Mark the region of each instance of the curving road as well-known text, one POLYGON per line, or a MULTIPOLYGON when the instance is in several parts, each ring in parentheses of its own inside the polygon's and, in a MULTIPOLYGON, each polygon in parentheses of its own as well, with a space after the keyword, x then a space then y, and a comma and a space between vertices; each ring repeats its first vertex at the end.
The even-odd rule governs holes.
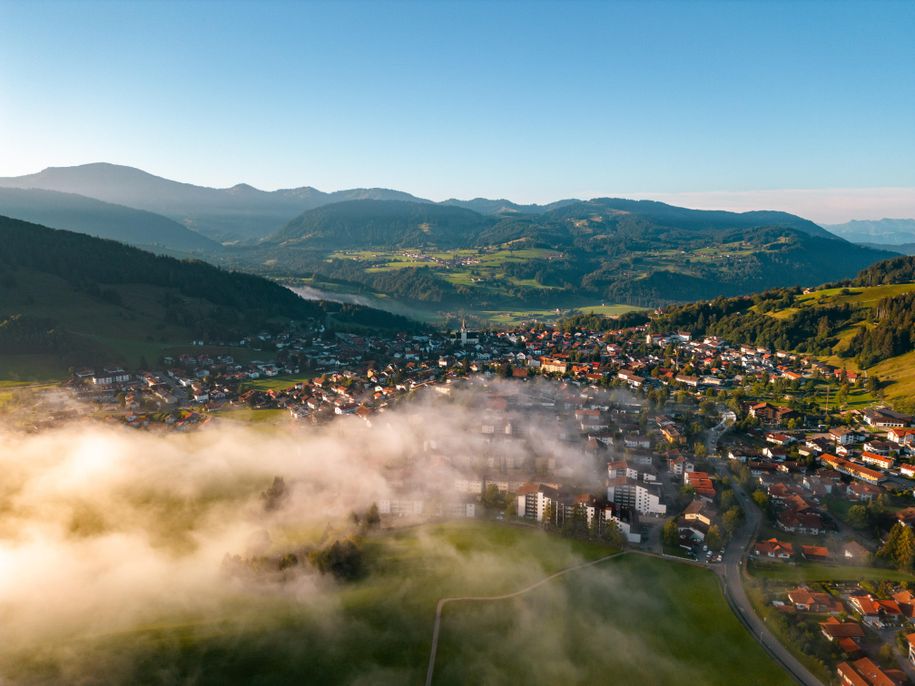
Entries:
MULTIPOLYGON (((742 524, 733 535, 722 556, 722 563, 711 567, 720 580, 724 596, 735 614, 751 634, 776 661, 802 686, 824 686, 777 638, 756 614, 743 587, 742 569, 745 557, 762 521, 762 514, 739 484, 732 481, 737 500, 746 515, 742 524)), ((665 554, 634 550, 624 550, 598 559, 561 570, 515 592, 492 596, 471 596, 442 598, 437 603, 428 668, 425 685, 432 685, 443 610, 448 603, 498 601, 518 597, 566 574, 601 563, 626 554, 639 554, 710 569, 707 564, 665 554)), ((707 436, 708 454, 714 456, 719 437, 727 428, 723 422, 710 430, 707 436)), ((724 473, 725 466, 720 460, 717 466, 720 475, 724 473)))
MULTIPOLYGON (((745 514, 744 522, 735 532, 725 550, 721 564, 716 566, 715 571, 721 579, 727 601, 736 615, 749 631, 772 657, 781 664, 796 681, 804 686, 823 686, 822 682, 801 663, 768 628, 755 612, 743 586, 743 566, 749 547, 754 540, 762 520, 762 514, 736 480, 732 480, 732 485, 738 501, 745 514)), ((726 428, 723 423, 710 430, 708 435, 709 455, 714 455, 718 440, 726 428)), ((716 466, 720 476, 725 472, 725 464, 720 460, 716 466)))

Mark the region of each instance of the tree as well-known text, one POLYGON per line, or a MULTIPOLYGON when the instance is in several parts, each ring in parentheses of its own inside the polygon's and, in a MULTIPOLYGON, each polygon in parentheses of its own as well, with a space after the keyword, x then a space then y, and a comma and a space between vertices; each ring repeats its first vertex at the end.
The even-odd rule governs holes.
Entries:
POLYGON ((877 557, 888 560, 895 561, 895 551, 903 529, 907 527, 900 522, 896 522, 890 530, 886 540, 877 553, 877 557))
POLYGON ((706 445, 702 442, 696 441, 693 446, 693 451, 696 458, 701 459, 705 458, 707 456, 707 452, 706 445))
POLYGON ((711 525, 706 536, 706 544, 710 550, 718 550, 722 547, 723 541, 719 527, 716 525, 711 525))
POLYGON ((756 489, 752 494, 752 498, 757 505, 762 509, 766 508, 768 504, 768 497, 765 491, 760 489, 756 489))
POLYGON ((867 509, 864 505, 856 504, 849 508, 847 515, 848 524, 854 528, 859 529, 863 529, 867 527, 869 523, 869 519, 867 509))
POLYGON ((728 537, 731 537, 739 525, 743 515, 742 510, 737 506, 735 506, 725 512, 722 518, 722 525, 728 537))
POLYGON ((603 540, 610 545, 616 548, 623 548, 627 543, 626 538, 622 531, 615 521, 609 520, 604 524, 602 535, 603 540))
POLYGON ((544 507, 542 519, 542 524, 544 528, 548 529, 552 529, 554 525, 555 515, 555 510, 551 501, 544 507))
POLYGON ((895 548, 895 559, 897 566, 901 569, 910 569, 915 561, 915 533, 910 526, 903 526, 903 531, 901 532, 895 548))
POLYGON ((676 546, 679 542, 679 532, 676 519, 673 518, 666 521, 662 529, 662 535, 664 543, 669 546, 676 546))
POLYGON ((487 510, 502 510, 505 506, 505 498, 499 490, 497 485, 493 483, 488 483, 481 499, 482 503, 487 510))
POLYGON ((364 568, 363 553, 361 549, 354 541, 347 539, 342 541, 337 540, 329 547, 310 553, 310 558, 312 562, 322 574, 330 573, 336 578, 342 580, 354 580, 361 576, 364 568))
POLYGON ((376 528, 380 523, 380 515, 378 507, 376 503, 372 503, 366 515, 365 519, 366 525, 370 528, 376 528))
POLYGON ((261 498, 264 504, 264 509, 268 511, 273 511, 278 509, 283 505, 289 494, 288 489, 283 478, 277 475, 270 486, 261 493, 261 498))

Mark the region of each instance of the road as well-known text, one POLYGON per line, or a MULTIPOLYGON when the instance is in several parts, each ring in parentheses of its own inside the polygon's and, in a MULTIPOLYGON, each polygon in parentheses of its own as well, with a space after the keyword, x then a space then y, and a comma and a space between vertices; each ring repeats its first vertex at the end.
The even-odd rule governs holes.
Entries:
MULTIPOLYGON (((715 566, 715 571, 721 578, 726 598, 737 616, 755 638, 761 643, 768 653, 782 665, 796 681, 804 686, 823 686, 822 682, 807 669, 778 639, 768 628, 755 612, 743 586, 743 564, 750 545, 755 539, 762 520, 762 514, 739 483, 732 479, 732 485, 738 501, 745 514, 744 522, 735 532, 725 550, 721 564, 715 566)), ((717 442, 726 428, 722 423, 710 430, 707 436, 708 455, 714 455, 717 449, 717 442)), ((725 471, 725 460, 719 460, 717 468, 721 476, 725 471)))
MULTIPOLYGON (((733 535, 723 554, 722 563, 710 566, 702 563, 661 553, 633 550, 623 551, 561 570, 513 593, 493 596, 472 596, 441 598, 437 604, 425 686, 432 686, 443 611, 446 604, 457 602, 479 602, 504 600, 520 596, 568 573, 596 565, 625 554, 640 554, 711 569, 719 577, 726 600, 740 621, 769 654, 774 659, 802 686, 824 686, 769 630, 763 621, 756 615, 743 586, 742 572, 745 556, 751 542, 755 540, 757 531, 762 521, 762 514, 739 484, 732 482, 737 499, 746 515, 742 524, 733 535)), ((728 428, 722 423, 709 430, 707 438, 708 455, 714 455, 721 435, 728 428)), ((719 474, 725 473, 725 463, 719 460, 717 467, 719 474)), ((656 527, 652 534, 660 533, 660 527, 656 527)), ((656 543, 660 547, 659 538, 656 543)))

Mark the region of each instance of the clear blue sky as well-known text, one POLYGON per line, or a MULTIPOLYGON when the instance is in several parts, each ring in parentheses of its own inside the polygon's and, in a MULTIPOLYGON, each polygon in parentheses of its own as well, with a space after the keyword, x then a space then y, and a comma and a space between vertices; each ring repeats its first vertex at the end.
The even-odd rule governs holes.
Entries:
POLYGON ((435 199, 484 195, 531 201, 580 196, 804 188, 915 187, 915 2, 491 3, 50 2, 0 0, 0 176, 27 173, 46 167, 100 161, 128 164, 171 178, 220 187, 244 181, 266 189, 310 184, 326 190, 357 186, 393 186, 435 199))

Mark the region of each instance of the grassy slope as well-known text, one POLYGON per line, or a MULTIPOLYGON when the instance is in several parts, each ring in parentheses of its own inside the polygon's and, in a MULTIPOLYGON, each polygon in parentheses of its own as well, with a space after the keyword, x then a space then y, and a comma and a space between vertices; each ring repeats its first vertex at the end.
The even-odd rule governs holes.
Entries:
POLYGON ((893 569, 826 564, 820 563, 809 563, 791 565, 775 563, 753 563, 749 569, 753 576, 772 580, 797 582, 879 580, 904 581, 910 582, 915 581, 915 577, 910 573, 893 569))
MULTIPOLYGON (((837 304, 849 303, 871 307, 883 299, 915 291, 915 283, 865 287, 821 289, 798 297, 796 302, 799 306, 837 304), (842 290, 850 290, 849 294, 843 294, 842 290)), ((911 405, 912 399, 915 395, 915 351, 883 361, 867 370, 889 385, 884 390, 885 399, 890 403, 903 409, 911 405)), ((854 359, 840 357, 837 353, 822 359, 829 364, 855 371, 860 371, 854 359)), ((849 340, 863 323, 840 332, 838 341, 834 347, 834 352, 838 353, 846 347, 849 340)), ((798 306, 774 311, 768 314, 777 318, 785 318, 797 311, 798 306)), ((855 404, 849 403, 849 407, 864 407, 872 398, 864 393, 855 404)))
MULTIPOLYGON (((400 684, 422 682, 427 662, 435 604, 439 597, 468 594, 488 595, 511 591, 582 559, 595 559, 608 553, 605 547, 564 540, 535 530, 480 523, 456 523, 401 531, 372 539, 370 547, 374 570, 368 578, 334 593, 315 610, 266 595, 235 607, 225 619, 195 622, 189 619, 59 648, 72 656, 76 652, 93 673, 83 683, 149 683, 193 679, 200 684, 251 684, 311 683, 400 684)), ((717 580, 707 571, 634 556, 614 560, 547 585, 519 599, 475 605, 452 605, 445 611, 435 684, 604 683, 610 673, 618 683, 686 684, 789 684, 790 680, 740 625, 723 600, 717 580)), ((14 677, 47 669, 46 653, 20 659, 14 677)), ((52 671, 43 676, 60 677, 52 671)))

